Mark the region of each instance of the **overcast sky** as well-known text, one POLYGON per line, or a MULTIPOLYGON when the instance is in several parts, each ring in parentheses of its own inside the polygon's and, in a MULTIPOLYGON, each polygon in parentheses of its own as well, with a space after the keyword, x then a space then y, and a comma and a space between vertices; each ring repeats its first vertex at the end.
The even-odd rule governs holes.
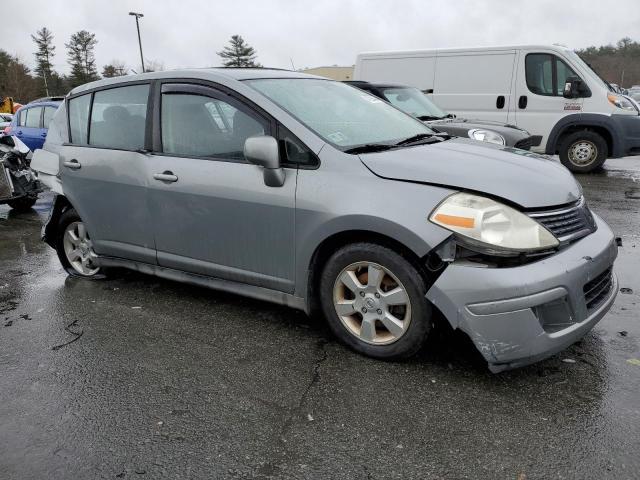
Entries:
POLYGON ((219 66, 220 60, 217 54, 233 34, 240 34, 257 50, 259 62, 265 66, 291 68, 291 60, 296 69, 326 65, 352 65, 359 51, 530 43, 560 43, 575 48, 612 43, 626 36, 640 41, 640 0, 502 0, 231 0, 106 0, 21 0, 4 7, 0 48, 18 56, 30 66, 34 65, 33 52, 35 48, 29 35, 45 25, 55 34, 56 56, 53 61, 57 71, 67 73, 65 44, 73 32, 84 29, 96 34, 98 43, 95 51, 98 69, 115 59, 122 61, 129 67, 139 70, 139 57, 134 18, 127 15, 129 11, 142 12, 141 29, 145 59, 162 62, 165 68, 219 66))

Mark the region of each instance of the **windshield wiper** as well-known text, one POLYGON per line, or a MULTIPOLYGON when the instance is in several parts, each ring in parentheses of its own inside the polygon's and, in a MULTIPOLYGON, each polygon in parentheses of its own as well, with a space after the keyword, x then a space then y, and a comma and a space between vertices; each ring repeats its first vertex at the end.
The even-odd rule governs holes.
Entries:
POLYGON ((408 138, 401 141, 395 144, 397 146, 405 146, 413 144, 418 142, 423 143, 435 143, 443 141, 448 138, 448 136, 439 134, 431 133, 421 133, 408 138))
POLYGON ((422 121, 441 120, 448 117, 445 116, 443 117, 427 115, 423 115, 416 117, 416 118, 422 121))
POLYGON ((351 154, 370 153, 383 151, 395 148, 397 145, 383 144, 364 144, 344 150, 345 153, 351 154))

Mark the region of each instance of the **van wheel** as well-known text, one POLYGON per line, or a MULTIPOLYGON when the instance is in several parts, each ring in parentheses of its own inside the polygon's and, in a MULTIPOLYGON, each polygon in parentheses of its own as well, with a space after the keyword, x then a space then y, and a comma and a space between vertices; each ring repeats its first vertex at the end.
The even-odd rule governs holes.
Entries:
POLYGON ((21 197, 21 198, 14 200, 6 202, 11 208, 18 212, 26 212, 30 210, 36 202, 38 198, 26 197, 21 197))
POLYGON ((61 263, 69 275, 78 276, 95 279, 104 277, 101 268, 96 266, 92 263, 96 256, 88 233, 84 224, 78 214, 74 209, 69 209, 61 216, 57 231, 56 246, 56 250, 61 263))
POLYGON ((593 171, 601 167, 604 163, 608 156, 608 149, 606 141, 598 134, 590 131, 585 130, 572 133, 565 137, 560 146, 560 159, 563 165, 573 172, 578 173, 585 173, 593 171))
POLYGON ((342 248, 333 254, 324 267, 320 281, 320 301, 323 312, 333 333, 344 343, 359 353, 382 359, 404 358, 415 354, 425 342, 431 327, 432 312, 430 304, 425 297, 427 288, 421 275, 407 260, 389 248, 369 243, 357 243, 342 248))

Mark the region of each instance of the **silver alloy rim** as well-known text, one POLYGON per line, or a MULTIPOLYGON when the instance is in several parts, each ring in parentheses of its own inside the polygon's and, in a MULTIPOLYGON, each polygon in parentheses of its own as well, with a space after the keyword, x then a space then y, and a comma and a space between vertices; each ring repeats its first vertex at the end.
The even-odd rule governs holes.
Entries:
POLYGON ((597 147, 592 141, 581 140, 571 145, 569 152, 569 158, 572 163, 579 166, 585 166, 594 162, 598 155, 598 151, 597 147))
POLYGON ((349 332, 363 342, 375 345, 384 345, 393 343, 400 339, 406 332, 411 320, 411 303, 406 289, 399 279, 386 268, 376 263, 370 262, 358 262, 348 266, 341 271, 334 284, 333 299, 335 310, 342 323, 349 332))
POLYGON ((85 276, 90 276, 94 275, 99 271, 99 267, 93 267, 92 260, 97 257, 92 247, 92 243, 84 225, 82 222, 72 222, 65 229, 63 240, 64 249, 66 257, 73 269, 79 274, 85 276))

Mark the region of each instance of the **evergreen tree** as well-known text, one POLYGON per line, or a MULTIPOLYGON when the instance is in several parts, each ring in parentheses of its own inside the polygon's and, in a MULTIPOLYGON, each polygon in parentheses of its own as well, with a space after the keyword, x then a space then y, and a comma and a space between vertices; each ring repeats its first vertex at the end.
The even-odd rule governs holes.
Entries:
POLYGON ((255 62, 257 55, 253 47, 247 44, 240 35, 233 35, 229 41, 229 45, 224 47, 223 51, 216 53, 224 60, 222 64, 226 67, 261 67, 261 64, 255 62))
POLYGON ((37 31, 35 35, 31 35, 32 40, 36 43, 37 50, 34 54, 36 59, 36 67, 35 71, 37 76, 42 79, 42 83, 44 87, 44 95, 49 96, 51 91, 50 84, 52 73, 52 60, 55 55, 55 47, 53 44, 53 33, 44 27, 37 31))
POLYGON ((81 30, 71 36, 69 43, 64 44, 68 51, 68 61, 71 68, 70 81, 70 86, 73 87, 95 80, 99 78, 96 68, 94 50, 97 41, 94 34, 85 30, 81 30))
POLYGON ((124 63, 114 60, 109 64, 103 66, 102 76, 106 78, 110 78, 114 77, 123 76, 127 74, 127 69, 124 63))

